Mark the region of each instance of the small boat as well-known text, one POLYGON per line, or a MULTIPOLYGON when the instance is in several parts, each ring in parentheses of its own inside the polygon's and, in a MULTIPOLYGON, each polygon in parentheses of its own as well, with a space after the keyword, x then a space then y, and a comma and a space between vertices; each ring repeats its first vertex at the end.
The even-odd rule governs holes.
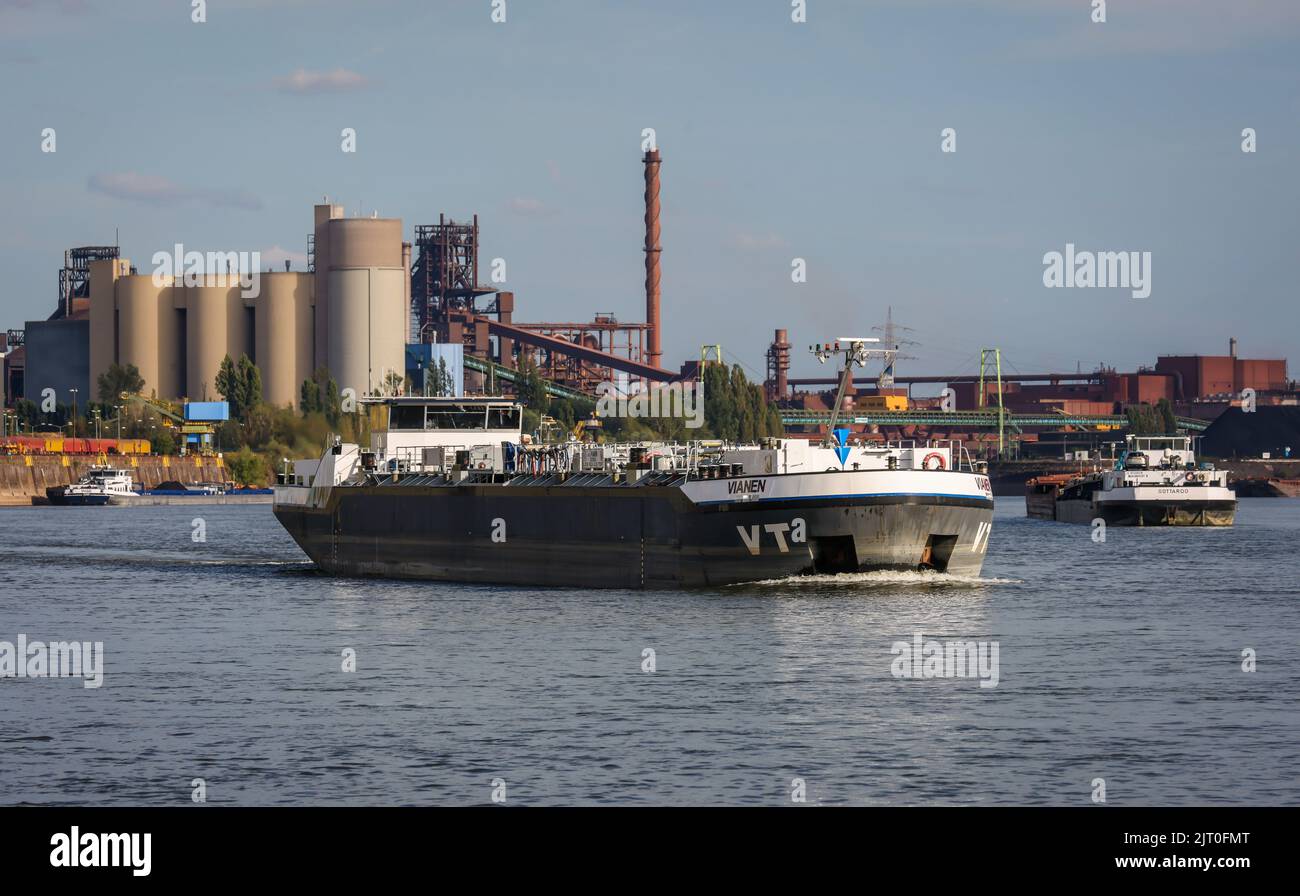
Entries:
POLYGON ((100 506, 108 504, 111 497, 135 495, 132 473, 128 470, 96 465, 73 485, 53 487, 46 490, 47 497, 52 504, 68 506, 100 506))

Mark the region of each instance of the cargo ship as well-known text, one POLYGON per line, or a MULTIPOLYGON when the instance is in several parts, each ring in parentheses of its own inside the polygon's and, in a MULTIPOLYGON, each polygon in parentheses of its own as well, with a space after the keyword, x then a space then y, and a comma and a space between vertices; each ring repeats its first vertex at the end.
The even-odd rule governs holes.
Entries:
POLYGON ((537 443, 521 432, 522 405, 506 398, 396 398, 370 399, 371 442, 364 446, 335 440, 318 460, 296 462, 274 489, 274 515, 324 573, 496 584, 628 588, 707 587, 817 573, 926 569, 972 577, 980 573, 991 530, 993 499, 989 479, 956 443, 858 444, 841 428, 825 443, 772 437, 746 446, 719 442, 598 444, 573 440, 556 444, 537 443))
POLYGON ((1214 469, 1213 464, 1196 462, 1190 436, 1129 436, 1111 469, 1098 469, 1076 475, 1047 475, 1026 482, 1026 512, 1029 517, 1088 525, 1098 518, 1110 526, 1232 526, 1237 505, 1235 493, 1228 483, 1228 471, 1214 469))

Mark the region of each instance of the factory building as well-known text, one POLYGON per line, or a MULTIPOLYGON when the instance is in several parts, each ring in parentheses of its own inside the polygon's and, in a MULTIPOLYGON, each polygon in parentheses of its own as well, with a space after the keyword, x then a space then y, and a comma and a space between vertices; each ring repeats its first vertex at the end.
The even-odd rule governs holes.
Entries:
POLYGON ((1237 339, 1231 339, 1229 354, 1225 356, 1160 356, 1155 367, 1156 373, 1168 376, 1173 382, 1174 391, 1179 399, 1194 400, 1236 394, 1247 388, 1260 392, 1283 391, 1289 388, 1286 359, 1245 359, 1237 357, 1237 339))
POLYGON ((353 389, 358 396, 380 391, 388 374, 403 375, 409 301, 409 247, 403 243, 401 219, 346 218, 340 205, 316 205, 309 271, 259 271, 253 279, 236 271, 206 273, 187 282, 181 270, 160 278, 151 273, 133 273, 128 259, 110 258, 91 262, 89 280, 89 379, 92 384, 112 364, 135 364, 145 382, 145 391, 169 399, 184 396, 197 401, 216 399, 215 379, 224 356, 248 355, 261 370, 264 400, 274 405, 297 405, 301 383, 319 367, 326 367, 341 389, 353 389))
POLYGON ((84 348, 89 338, 89 320, 83 315, 67 318, 56 318, 44 321, 28 321, 25 326, 24 357, 26 361, 23 377, 30 388, 25 387, 26 397, 38 404, 42 403, 44 389, 53 389, 56 404, 71 404, 74 389, 81 405, 94 398, 88 373, 87 355, 84 348))

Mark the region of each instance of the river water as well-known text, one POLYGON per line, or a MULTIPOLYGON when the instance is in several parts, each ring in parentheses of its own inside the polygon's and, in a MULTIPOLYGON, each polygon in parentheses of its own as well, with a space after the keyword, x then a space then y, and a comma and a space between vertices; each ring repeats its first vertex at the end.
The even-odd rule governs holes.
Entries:
POLYGON ((1300 804, 1300 500, 1243 499, 1234 529, 1116 529, 1097 543, 1088 527, 1027 520, 1022 499, 1000 497, 982 578, 961 580, 917 572, 792 580, 698 592, 571 591, 326 578, 316 573, 265 507, 0 508, 0 640, 103 642, 103 685, 87 689, 78 678, 0 678, 0 803, 187 805, 198 791, 212 804, 481 804, 503 796, 508 804, 789 804, 798 796, 813 804, 1091 804, 1103 794, 1107 804, 1300 804), (975 641, 999 661, 974 677, 898 677, 893 646, 922 641, 975 641))

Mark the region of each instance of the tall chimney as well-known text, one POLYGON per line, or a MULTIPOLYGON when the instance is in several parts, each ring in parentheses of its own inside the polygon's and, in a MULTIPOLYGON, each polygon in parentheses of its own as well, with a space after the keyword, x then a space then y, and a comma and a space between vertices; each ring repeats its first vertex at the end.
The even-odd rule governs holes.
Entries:
POLYGON ((1230 337, 1230 355, 1234 360, 1237 356, 1238 352, 1238 345, 1236 337, 1230 337))
POLYGON ((767 377, 765 384, 768 400, 773 401, 787 398, 788 372, 790 365, 790 348, 787 329, 775 329, 773 340, 769 347, 767 357, 767 377))
POLYGON ((660 274, 660 231, 659 172, 661 160, 658 148, 647 150, 643 158, 645 183, 645 284, 646 298, 647 348, 645 363, 658 367, 661 363, 660 274))

